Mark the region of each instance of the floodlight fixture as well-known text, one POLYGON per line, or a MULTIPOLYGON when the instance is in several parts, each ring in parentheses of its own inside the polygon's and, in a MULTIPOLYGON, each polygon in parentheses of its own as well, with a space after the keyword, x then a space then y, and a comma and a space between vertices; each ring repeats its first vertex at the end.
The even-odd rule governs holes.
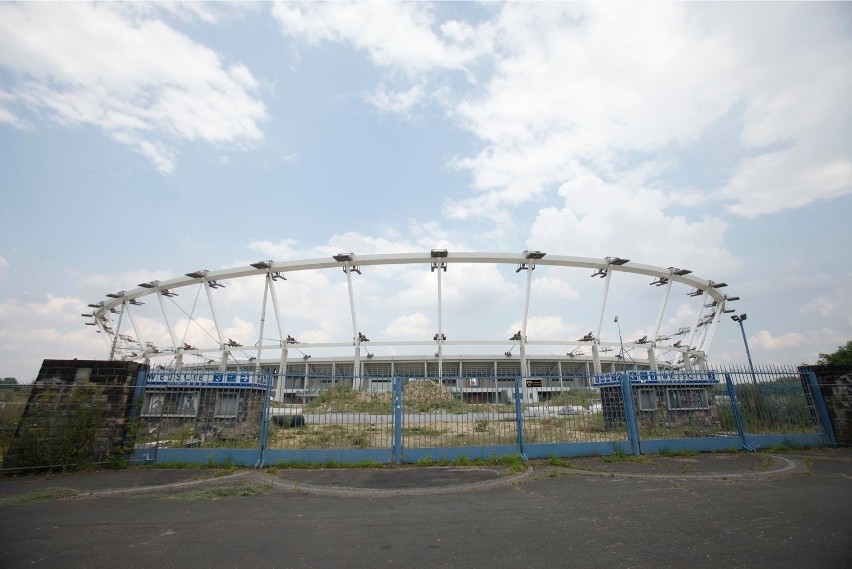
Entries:
POLYGON ((90 326, 96 326, 96 323, 94 322, 86 322, 85 325, 90 326))
POLYGON ((170 290, 166 289, 159 292, 164 296, 169 298, 178 296, 178 293, 176 293, 170 290))
POLYGON ((125 291, 120 291, 116 293, 110 293, 106 294, 107 297, 119 299, 124 297, 125 291))
POLYGON ((617 257, 606 257, 607 263, 611 265, 623 265, 629 262, 631 260, 617 257))
POLYGON ((636 344, 645 344, 649 343, 649 341, 647 335, 646 335, 635 341, 636 344))
POLYGON ((447 258, 448 256, 448 251, 445 249, 432 249, 429 255, 433 258, 447 258))
POLYGON ((156 288, 158 281, 154 280, 156 281, 152 281, 145 283, 139 283, 137 286, 148 289, 156 288))
POLYGON ((735 322, 741 322, 746 320, 747 318, 747 314, 743 313, 744 314, 730 316, 735 322))
POLYGON ((140 306, 145 304, 144 302, 140 301, 137 299, 131 299, 129 302, 131 305, 140 306))
POLYGON ((533 251, 526 251, 526 249, 523 253, 526 259, 534 259, 536 260, 541 259, 547 254, 537 250, 533 251))
POLYGON ((704 305, 705 308, 712 308, 717 306, 717 303, 714 299, 713 301, 704 305))
POLYGON ((207 282, 209 287, 215 289, 220 288, 224 288, 227 286, 215 280, 211 280, 207 282))
POLYGON ((113 314, 118 314, 119 312, 116 308, 112 307, 109 311, 113 314))
POLYGON ((597 268, 590 277, 598 277, 605 278, 608 273, 608 269, 606 268, 597 268))
POLYGON ((353 260, 354 254, 350 252, 351 253, 340 253, 333 256, 334 260, 340 262, 352 262, 353 260))
POLYGON ((735 301, 740 300, 740 297, 736 296, 731 296, 725 295, 725 300, 728 301, 735 301))
POLYGON ((90 318, 94 317, 94 313, 89 314, 85 313, 84 313, 80 315, 85 318, 90 318))
POLYGON ((677 268, 675 267, 669 267, 671 274, 678 276, 684 276, 691 273, 693 272, 690 270, 677 268))
POLYGON ((511 351, 508 351, 504 352, 504 354, 506 357, 511 357, 512 354, 511 351))
POLYGON ((668 278, 664 277, 658 277, 655 279, 650 283, 649 284, 653 286, 662 286, 668 284, 669 280, 668 278))
POLYGON ((282 280, 287 280, 283 273, 279 272, 272 272, 270 274, 273 281, 282 280))
POLYGON ((700 295, 704 294, 704 290, 703 290, 699 288, 695 288, 694 290, 690 292, 687 296, 694 297, 700 296, 700 295))
POLYGON ((660 335, 656 337, 655 341, 657 342, 669 340, 671 339, 670 336, 660 335))
POLYGON ((589 332, 577 341, 586 342, 591 342, 595 341, 595 338, 592 331, 589 332))
POLYGON ((103 307, 104 303, 105 302, 101 301, 97 303, 91 303, 87 305, 88 307, 95 308, 99 308, 103 307))
POLYGON ((209 272, 206 270, 200 270, 190 273, 186 273, 185 275, 191 278, 203 278, 209 272))
POLYGON ((673 335, 683 335, 688 333, 692 330, 691 329, 690 327, 682 327, 678 329, 678 331, 673 335))
POLYGON ((724 308, 723 313, 727 314, 735 312, 735 309, 725 309, 724 308))
POLYGON ((257 269, 270 269, 274 261, 270 260, 268 261, 261 261, 254 263, 252 263, 249 265, 257 269))
POLYGON ((304 354, 303 357, 304 360, 307 360, 311 358, 311 355, 307 354, 304 354))
POLYGON ((711 280, 712 281, 708 281, 708 285, 710 288, 714 288, 716 289, 726 287, 728 286, 728 284, 723 282, 721 283, 716 283, 711 280))
POLYGON ((374 354, 369 352, 367 352, 366 355, 367 358, 373 358, 374 356, 374 354))
POLYGON ((239 347, 243 346, 243 345, 235 340, 229 338, 229 339, 226 345, 229 347, 239 347))

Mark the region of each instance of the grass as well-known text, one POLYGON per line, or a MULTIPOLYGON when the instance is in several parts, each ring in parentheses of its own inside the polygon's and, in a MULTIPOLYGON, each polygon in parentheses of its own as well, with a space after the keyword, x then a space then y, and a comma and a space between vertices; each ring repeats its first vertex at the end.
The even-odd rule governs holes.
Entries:
POLYGON ((212 501, 226 498, 241 497, 264 496, 269 494, 271 490, 271 484, 247 484, 235 486, 224 486, 209 488, 205 488, 164 496, 165 500, 202 501, 212 501))
POLYGON ((75 497, 81 493, 78 490, 64 487, 52 487, 39 490, 33 491, 21 496, 17 496, 0 499, 0 507, 6 507, 27 505, 41 502, 57 500, 75 497))
POLYGON ((336 461, 318 462, 279 462, 269 466, 267 470, 270 474, 275 474, 278 470, 295 469, 307 469, 311 470, 328 469, 352 469, 383 468, 389 466, 382 463, 370 460, 363 460, 358 462, 352 463, 336 461))
POLYGON ((428 456, 415 463, 415 466, 427 467, 440 466, 502 466, 508 469, 509 474, 515 474, 526 470, 526 464, 520 455, 507 455, 505 456, 493 456, 485 458, 472 459, 464 456, 451 460, 447 460, 446 458, 438 459, 428 456))
POLYGON ((698 455, 699 453, 698 451, 690 450, 683 449, 677 450, 664 449, 659 451, 659 456, 675 458, 673 457, 686 457, 698 455))
POLYGON ((603 461, 608 463, 619 462, 630 462, 642 464, 647 464, 652 462, 647 456, 639 455, 627 454, 617 448, 613 454, 602 457, 603 461))

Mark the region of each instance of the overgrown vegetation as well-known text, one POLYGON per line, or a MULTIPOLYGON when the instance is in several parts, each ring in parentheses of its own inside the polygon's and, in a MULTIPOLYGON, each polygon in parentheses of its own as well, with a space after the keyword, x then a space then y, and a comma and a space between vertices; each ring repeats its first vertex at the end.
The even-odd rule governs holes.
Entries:
POLYGON ((600 395, 596 390, 589 388, 570 388, 557 396, 547 401, 547 405, 560 406, 579 406, 587 408, 592 404, 600 402, 600 395))
POLYGON ((846 344, 838 347, 838 350, 832 353, 820 353, 817 364, 822 365, 852 365, 852 340, 848 340, 846 344))
POLYGON ((43 467, 69 471, 90 469, 101 463, 111 464, 115 462, 120 466, 123 450, 120 444, 112 448, 107 434, 109 418, 107 398, 103 387, 89 383, 75 385, 66 391, 55 389, 41 389, 31 402, 27 428, 22 431, 10 450, 14 455, 8 454, 4 463, 4 467, 43 467))

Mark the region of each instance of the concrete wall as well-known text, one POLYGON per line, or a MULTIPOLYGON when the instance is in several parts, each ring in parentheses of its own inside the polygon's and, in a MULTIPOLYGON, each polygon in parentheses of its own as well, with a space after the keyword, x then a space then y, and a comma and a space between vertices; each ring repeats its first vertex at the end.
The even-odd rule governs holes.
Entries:
POLYGON ((9 449, 3 461, 3 468, 56 467, 72 469, 121 460, 127 435, 128 417, 131 411, 133 390, 138 374, 146 366, 133 362, 74 360, 44 360, 9 449))
POLYGON ((838 444, 852 445, 852 366, 846 365, 818 365, 809 367, 815 372, 821 393, 825 401, 828 412, 838 444))

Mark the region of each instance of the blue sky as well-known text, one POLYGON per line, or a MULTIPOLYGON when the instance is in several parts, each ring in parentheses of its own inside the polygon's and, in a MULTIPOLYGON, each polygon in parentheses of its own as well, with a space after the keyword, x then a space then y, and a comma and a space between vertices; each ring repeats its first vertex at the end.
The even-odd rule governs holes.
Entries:
MULTIPOLYGON (((87 303, 140 282, 267 259, 292 260, 349 251, 363 254, 430 250, 519 251, 530 249, 587 257, 620 256, 651 265, 688 267, 702 277, 728 282, 740 300, 755 361, 771 363, 808 363, 852 337, 852 302, 849 297, 852 232, 852 6, 844 3, 771 4, 615 3, 577 4, 420 3, 302 4, 94 4, 2 3, 0 15, 0 374, 31 380, 44 357, 106 357, 104 344, 80 319, 87 303)), ((375 337, 415 337, 435 328, 421 277, 405 271, 362 280, 362 317, 375 337), (385 298, 394 298, 393 315, 382 315, 385 298)), ((448 273, 448 285, 459 299, 454 333, 475 335, 470 319, 503 333, 514 328, 520 315, 494 313, 504 299, 509 312, 523 283, 497 270, 448 273)), ((531 306, 531 333, 569 338, 586 327, 586 299, 599 300, 599 282, 537 271, 539 293, 531 306)), ((337 273, 306 283, 291 329, 308 338, 325 339, 347 325, 347 306, 325 299, 341 285, 337 273)), ((251 338, 258 295, 255 284, 226 288, 228 331, 251 338)), ((720 324, 709 357, 719 363, 745 361, 739 330, 729 321, 720 324)), ((617 310, 657 311, 646 286, 629 289, 627 278, 617 310)), ((694 307, 673 304, 667 326, 689 321, 694 307)), ((637 318, 622 317, 627 336, 648 330, 637 318)), ((150 323, 151 338, 164 335, 150 323)))

